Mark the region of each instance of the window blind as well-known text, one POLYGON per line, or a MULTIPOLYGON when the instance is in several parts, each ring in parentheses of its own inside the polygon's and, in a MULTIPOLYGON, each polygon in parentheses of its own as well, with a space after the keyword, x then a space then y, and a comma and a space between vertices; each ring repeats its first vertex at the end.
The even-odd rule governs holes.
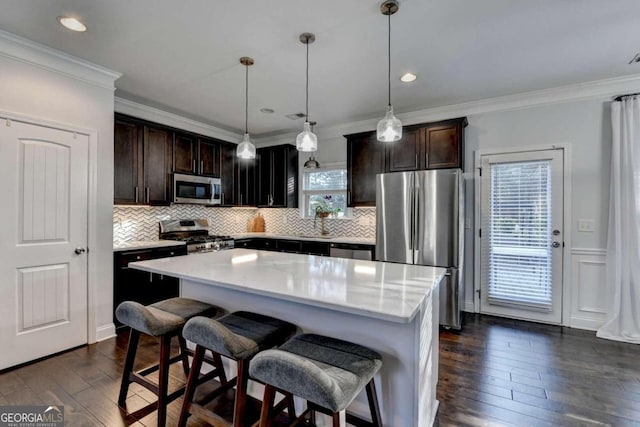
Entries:
POLYGON ((492 164, 490 174, 489 268, 488 299, 490 303, 505 305, 521 305, 550 311, 552 307, 552 264, 551 241, 551 163, 547 161, 534 161, 530 162, 492 164))

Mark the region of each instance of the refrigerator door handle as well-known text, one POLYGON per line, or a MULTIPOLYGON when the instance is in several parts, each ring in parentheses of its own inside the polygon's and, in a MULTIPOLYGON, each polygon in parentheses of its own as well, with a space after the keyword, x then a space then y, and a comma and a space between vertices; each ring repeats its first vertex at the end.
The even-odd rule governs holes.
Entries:
POLYGON ((413 263, 417 263, 419 259, 419 235, 418 235, 420 220, 419 186, 417 178, 414 173, 412 183, 412 231, 411 235, 413 263))

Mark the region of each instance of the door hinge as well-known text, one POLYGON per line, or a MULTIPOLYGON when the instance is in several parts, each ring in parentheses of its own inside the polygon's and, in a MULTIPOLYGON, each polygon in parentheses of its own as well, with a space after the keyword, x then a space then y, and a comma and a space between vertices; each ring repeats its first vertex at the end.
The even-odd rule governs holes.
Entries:
POLYGON ((482 168, 480 168, 482 167, 478 168, 479 172, 479 176, 482 176, 482 168))
POLYGON ((476 291, 478 295, 478 298, 481 298, 481 289, 479 289, 476 291))
POLYGON ((481 231, 483 230, 479 229, 478 232, 479 232, 479 236, 477 237, 481 238, 482 237, 481 234, 482 234, 481 231))

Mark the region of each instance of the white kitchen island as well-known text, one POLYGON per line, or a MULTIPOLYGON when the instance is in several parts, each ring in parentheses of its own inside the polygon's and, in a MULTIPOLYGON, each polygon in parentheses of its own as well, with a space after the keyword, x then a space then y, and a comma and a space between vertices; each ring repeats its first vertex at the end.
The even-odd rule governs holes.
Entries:
MULTIPOLYGON (((437 411, 436 388, 438 376, 438 285, 446 270, 440 268, 241 249, 230 250, 130 263, 132 268, 181 278, 181 296, 208 302, 230 311, 246 310, 276 317, 297 324, 301 330, 339 338, 370 347, 383 355, 383 366, 376 379, 384 425, 388 427, 432 426, 437 411)), ((365 418, 370 418, 365 396, 360 396, 348 409, 365 418)), ((261 387, 254 385, 253 394, 260 398, 261 387)))

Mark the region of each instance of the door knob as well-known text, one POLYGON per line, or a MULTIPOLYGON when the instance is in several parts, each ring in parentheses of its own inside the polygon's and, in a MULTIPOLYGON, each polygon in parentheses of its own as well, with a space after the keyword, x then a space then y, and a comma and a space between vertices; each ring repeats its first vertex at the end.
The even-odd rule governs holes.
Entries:
POLYGON ((557 248, 560 247, 560 243, 558 242, 553 242, 552 245, 553 248, 557 248))
POLYGON ((79 254, 78 255, 82 254, 86 252, 86 249, 81 247, 79 247, 74 250, 75 254, 79 254))

